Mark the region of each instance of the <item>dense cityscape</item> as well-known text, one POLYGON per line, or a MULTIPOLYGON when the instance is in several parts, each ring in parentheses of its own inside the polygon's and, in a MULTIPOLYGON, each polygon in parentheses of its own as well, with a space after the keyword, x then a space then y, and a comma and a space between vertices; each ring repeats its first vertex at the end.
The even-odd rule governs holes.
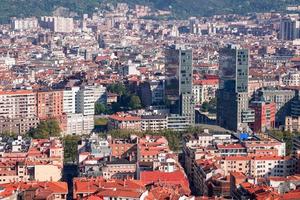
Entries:
POLYGON ((300 6, 288 6, 282 11, 259 12, 189 17, 185 19, 171 18, 172 10, 154 8, 145 4, 108 3, 90 13, 79 15, 63 7, 57 7, 51 15, 23 17, 15 16, 0 24, 0 200, 73 200, 221 200, 225 199, 248 200, 300 200, 300 6))

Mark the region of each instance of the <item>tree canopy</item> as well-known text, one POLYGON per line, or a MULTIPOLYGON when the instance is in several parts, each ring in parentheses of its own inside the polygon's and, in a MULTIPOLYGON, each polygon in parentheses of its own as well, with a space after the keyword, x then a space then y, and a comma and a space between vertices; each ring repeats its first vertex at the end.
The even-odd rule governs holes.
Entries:
POLYGON ((73 163, 77 161, 78 151, 78 142, 80 141, 80 137, 78 136, 77 136, 68 135, 63 138, 64 146, 64 161, 65 163, 72 162, 74 162, 73 163))
POLYGON ((38 0, 28 0, 24 1, 16 0, 1 0, 0 7, 0 21, 7 22, 10 17, 21 17, 34 16, 51 15, 53 11, 58 7, 64 7, 70 9, 70 11, 76 12, 80 15, 84 13, 92 13, 96 8, 103 7, 105 3, 110 3, 125 2, 131 5, 137 4, 144 5, 148 5, 153 8, 158 9, 169 10, 173 12, 173 16, 177 18, 186 18, 192 16, 209 16, 217 14, 245 14, 251 12, 268 12, 274 10, 284 10, 286 6, 299 4, 299 0, 183 0, 110 0, 38 0))
POLYGON ((54 119, 50 119, 50 120, 41 121, 38 125, 37 128, 32 129, 28 132, 28 136, 29 136, 35 139, 43 139, 51 137, 57 137, 61 136, 61 130, 58 121, 54 119))

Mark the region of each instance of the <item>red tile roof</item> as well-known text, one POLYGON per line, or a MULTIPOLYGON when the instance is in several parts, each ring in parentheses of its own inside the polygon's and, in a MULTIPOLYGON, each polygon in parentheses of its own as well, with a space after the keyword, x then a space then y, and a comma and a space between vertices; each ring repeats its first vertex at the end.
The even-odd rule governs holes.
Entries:
POLYGON ((176 170, 178 171, 168 173, 170 172, 152 171, 144 171, 140 173, 140 179, 144 184, 159 183, 168 185, 181 186, 185 192, 185 194, 189 195, 190 194, 189 183, 183 171, 180 170, 176 170))

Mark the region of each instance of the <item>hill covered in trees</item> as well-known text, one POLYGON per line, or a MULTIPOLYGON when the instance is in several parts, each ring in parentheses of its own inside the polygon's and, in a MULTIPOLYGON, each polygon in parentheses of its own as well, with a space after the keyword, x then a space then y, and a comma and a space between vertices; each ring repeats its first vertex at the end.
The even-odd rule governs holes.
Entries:
POLYGON ((250 12, 259 12, 275 10, 284 10, 287 5, 296 5, 300 4, 300 0, 0 0, 0 20, 4 21, 14 16, 20 17, 31 16, 50 15, 55 8, 60 7, 68 8, 72 11, 76 12, 79 14, 86 13, 90 13, 94 11, 95 7, 99 7, 101 3, 110 3, 125 2, 131 5, 137 4, 148 5, 154 8, 159 9, 172 10, 175 17, 180 18, 191 16, 207 16, 215 14, 224 14, 233 13, 244 14, 250 12))

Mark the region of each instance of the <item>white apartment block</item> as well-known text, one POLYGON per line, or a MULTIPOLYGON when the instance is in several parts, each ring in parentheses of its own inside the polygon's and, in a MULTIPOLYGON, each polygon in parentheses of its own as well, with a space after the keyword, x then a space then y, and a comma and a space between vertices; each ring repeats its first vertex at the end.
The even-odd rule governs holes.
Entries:
POLYGON ((76 113, 81 113, 84 115, 94 115, 95 113, 95 107, 94 94, 94 90, 93 86, 85 86, 78 91, 77 97, 78 101, 76 99, 76 113))
POLYGON ((11 22, 11 28, 14 30, 26 30, 34 28, 37 28, 38 26, 38 22, 37 18, 33 17, 31 18, 25 18, 21 19, 13 18, 11 22))
POLYGON ((95 102, 101 94, 103 88, 94 86, 85 86, 83 87, 74 87, 64 90, 63 96, 64 94, 63 109, 67 116, 67 123, 66 130, 64 134, 78 135, 91 133, 94 127, 95 102))
POLYGON ((74 23, 73 18, 68 18, 56 16, 43 16, 42 18, 41 16, 40 23, 39 21, 41 27, 47 29, 49 29, 54 32, 63 33, 70 33, 74 31, 74 23))
POLYGON ((100 92, 96 91, 95 87, 93 86, 86 86, 84 87, 73 87, 69 89, 64 90, 64 94, 63 111, 66 113, 81 113, 84 115, 94 115, 95 109, 94 111, 95 101, 96 100, 98 95, 100 92))
POLYGON ((78 135, 87 134, 91 133, 94 127, 94 116, 92 115, 85 116, 81 113, 70 113, 72 114, 67 114, 67 126, 66 130, 65 135, 78 135))
POLYGON ((75 113, 76 111, 76 96, 80 88, 78 87, 72 87, 72 88, 65 90, 64 89, 63 96, 63 112, 66 113, 75 113))
POLYGON ((105 87, 102 85, 96 85, 98 86, 94 86, 93 91, 94 89, 94 102, 96 102, 104 104, 106 103, 106 87, 105 87))

